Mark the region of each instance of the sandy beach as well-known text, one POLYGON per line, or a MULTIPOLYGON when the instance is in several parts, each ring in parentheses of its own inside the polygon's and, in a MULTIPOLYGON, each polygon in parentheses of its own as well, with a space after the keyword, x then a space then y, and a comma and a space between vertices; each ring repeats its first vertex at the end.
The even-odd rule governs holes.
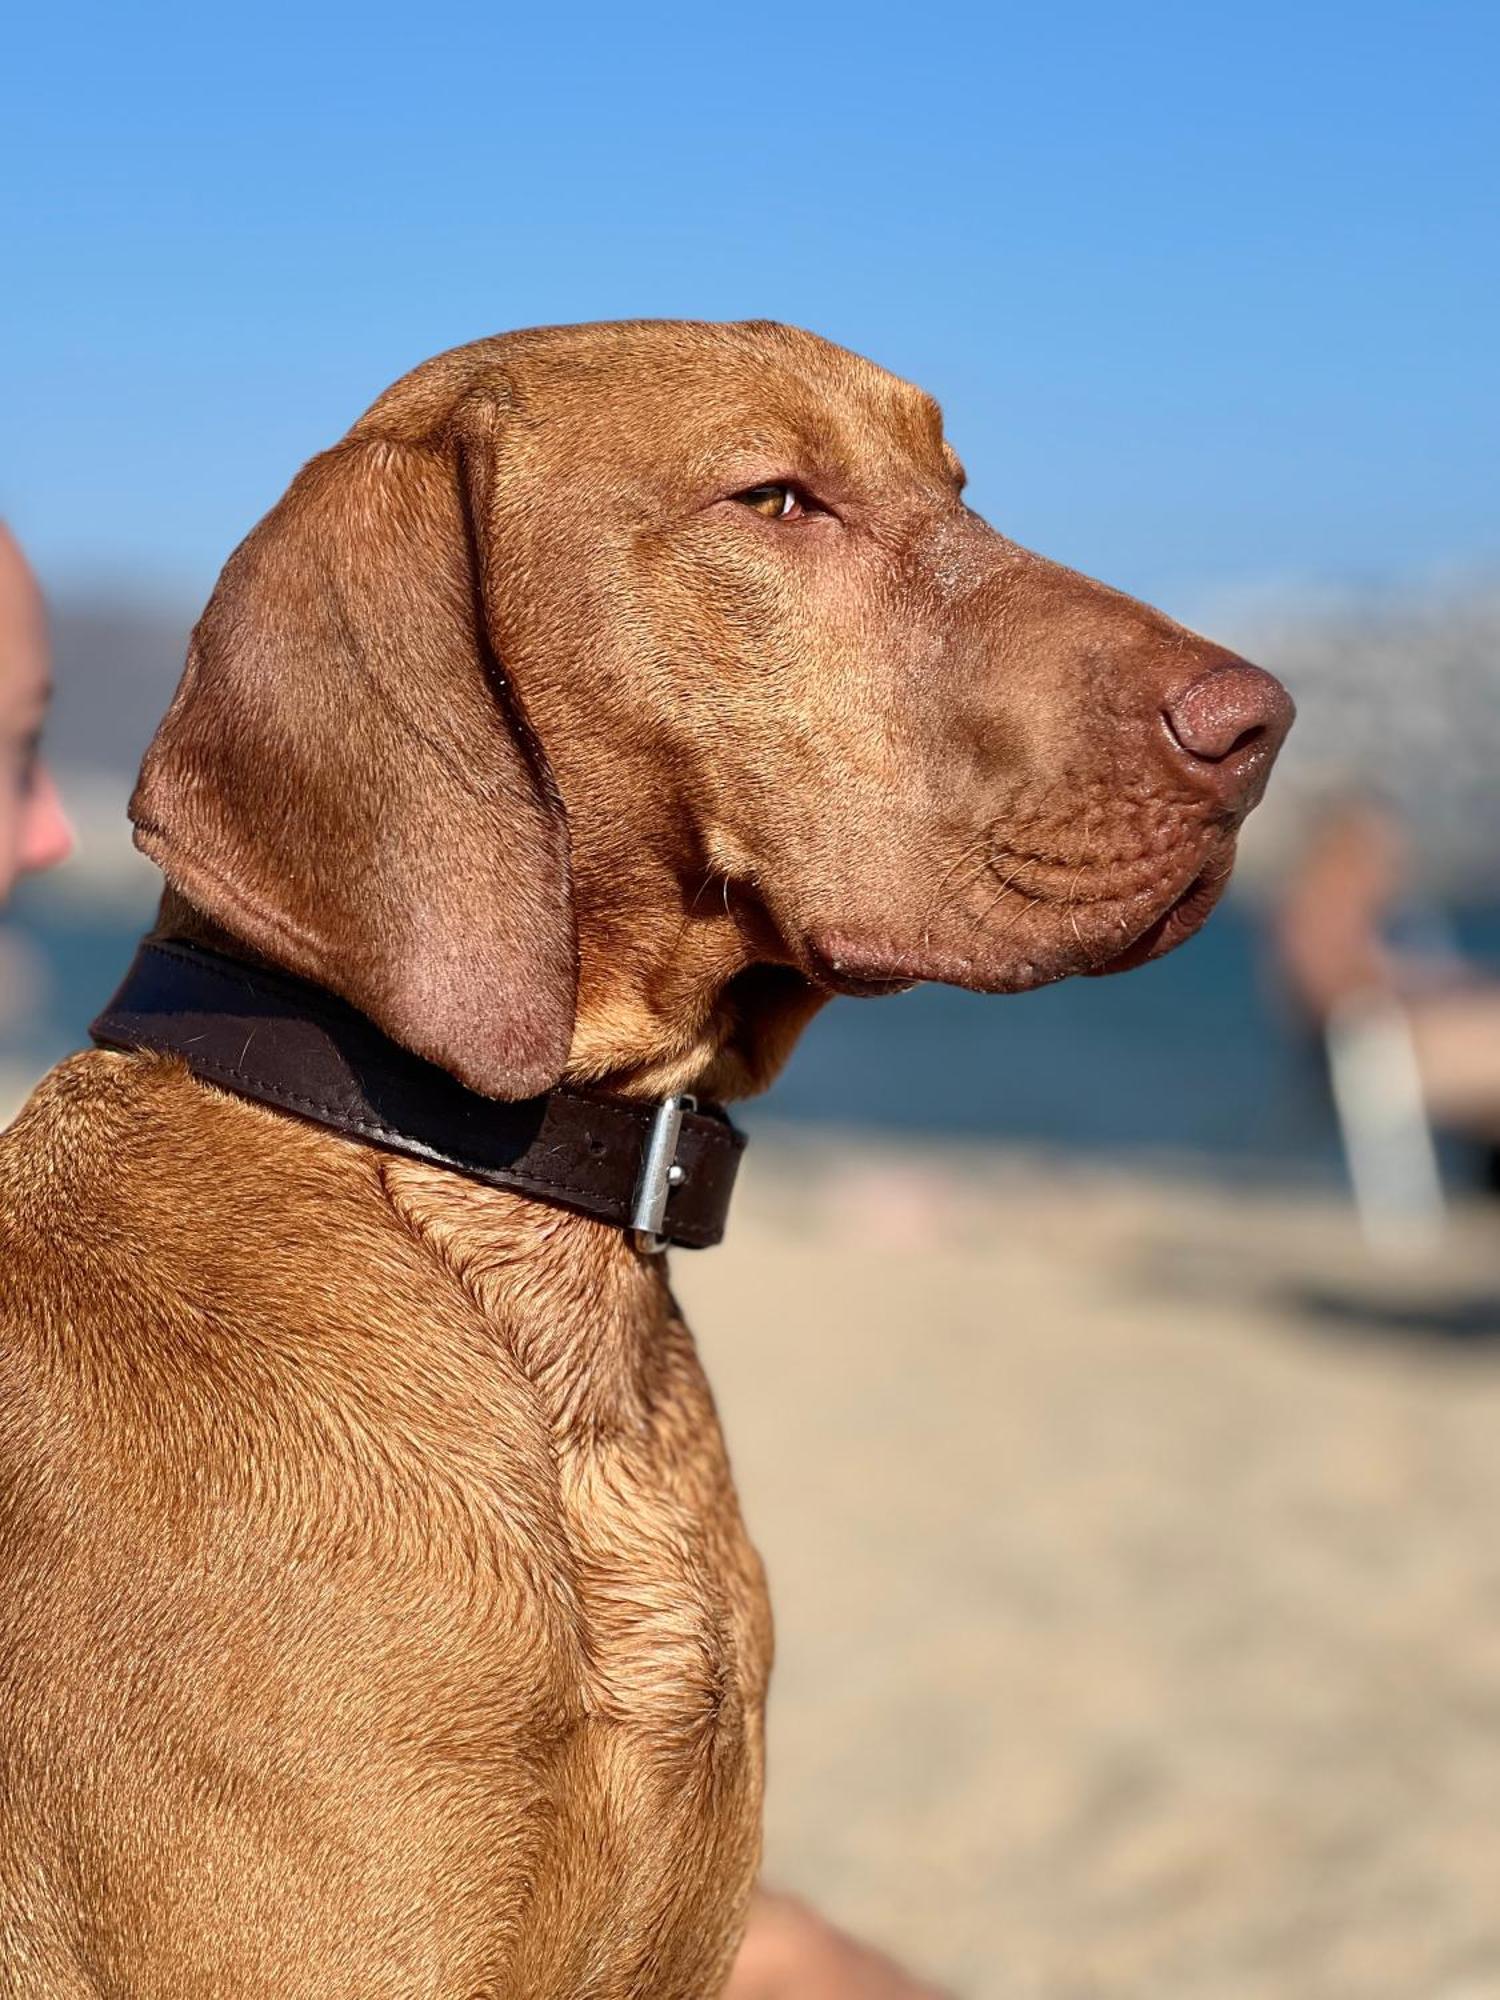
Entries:
POLYGON ((715 1382, 747 1513, 770 1570, 780 1639, 772 1712, 767 1871, 975 2000, 1479 2000, 1500 1991, 1500 1247, 1500 1216, 1463 1214, 1439 1261, 1391 1271, 1371 1262, 1337 1193, 1239 1191, 1186 1177, 1069 1168, 1007 1154, 934 1150, 913 1165, 880 1148, 758 1140, 728 1244, 673 1269, 715 1382))

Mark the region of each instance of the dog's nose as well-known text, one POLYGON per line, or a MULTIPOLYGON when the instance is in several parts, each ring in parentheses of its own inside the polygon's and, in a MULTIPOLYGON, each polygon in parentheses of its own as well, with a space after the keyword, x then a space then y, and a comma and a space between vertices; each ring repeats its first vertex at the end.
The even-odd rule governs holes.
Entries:
POLYGON ((1296 713, 1292 699, 1280 682, 1264 670, 1240 660, 1228 660, 1198 677, 1165 700, 1163 714, 1171 743, 1197 783, 1230 807, 1246 809, 1255 802, 1296 713))

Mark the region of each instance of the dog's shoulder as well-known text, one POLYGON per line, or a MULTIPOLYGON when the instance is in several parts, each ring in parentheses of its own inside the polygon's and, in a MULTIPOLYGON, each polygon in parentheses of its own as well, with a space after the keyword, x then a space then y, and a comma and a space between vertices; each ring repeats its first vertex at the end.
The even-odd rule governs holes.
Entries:
POLYGON ((371 1202, 374 1168, 356 1149, 328 1143, 324 1134, 199 1084, 177 1060, 97 1050, 70 1058, 45 1076, 0 1142, 0 1339, 53 1336, 77 1351, 98 1334, 116 1343, 135 1325, 177 1323, 192 1317, 232 1321, 238 1308, 264 1319, 264 1294, 292 1269, 317 1263, 316 1245, 344 1239, 371 1202))
POLYGON ((16 1421, 0 1424, 0 1463, 15 1444, 20 1414, 44 1407, 95 1460, 133 1464, 144 1455, 196 1490, 209 1470, 235 1484, 238 1506, 272 1462, 354 1489, 388 1490, 410 1479, 445 1478, 482 1456, 491 1479, 497 1450, 533 1483, 550 1450, 530 1387, 497 1340, 481 1299, 390 1203, 382 1154, 201 1083, 174 1059, 97 1051, 67 1060, 44 1079, 0 1143, 0 1400, 16 1421))
POLYGON ((70 1058, 44 1079, 0 1142, 0 1364, 15 1382, 30 1379, 94 1418, 128 1405, 143 1423, 222 1408, 257 1414, 315 1400, 323 1373, 343 1369, 346 1393, 359 1384, 361 1355, 380 1351, 382 1329, 393 1331, 413 1246, 389 1216, 374 1154, 323 1131, 201 1084, 173 1059, 99 1051, 70 1058))
POLYGON ((425 1568, 434 1518, 446 1512, 472 1540, 497 1487, 541 1541, 555 1508, 549 1444, 516 1370, 498 1366, 474 1299, 392 1213, 374 1151, 198 1083, 177 1061, 98 1052, 70 1059, 46 1077, 0 1144, 0 1559, 49 1523, 72 1537, 89 1514, 93 1539, 225 1550, 320 1574, 334 1561, 425 1568))
POLYGON ((11 1246, 33 1241, 64 1254, 128 1247, 133 1232, 147 1232, 157 1254, 179 1234, 202 1240, 220 1210, 279 1183, 283 1196, 335 1178, 340 1155, 306 1143, 304 1127, 198 1083, 175 1058, 99 1050, 69 1057, 44 1077, 0 1140, 0 1229, 11 1246))

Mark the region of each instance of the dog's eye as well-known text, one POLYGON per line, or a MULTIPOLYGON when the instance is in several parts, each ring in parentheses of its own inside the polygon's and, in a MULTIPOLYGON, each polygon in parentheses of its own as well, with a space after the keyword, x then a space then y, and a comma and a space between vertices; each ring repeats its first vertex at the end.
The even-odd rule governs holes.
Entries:
POLYGON ((807 511, 805 500, 795 487, 784 483, 774 483, 746 489, 732 497, 766 519, 777 520, 796 519, 807 511))

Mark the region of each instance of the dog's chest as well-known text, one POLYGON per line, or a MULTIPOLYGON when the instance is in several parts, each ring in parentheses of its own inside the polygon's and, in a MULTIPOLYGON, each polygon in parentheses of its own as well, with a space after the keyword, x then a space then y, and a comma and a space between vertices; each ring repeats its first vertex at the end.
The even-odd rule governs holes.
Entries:
POLYGON ((452 1617, 465 1634, 453 1692, 467 1743, 483 1743, 484 1813, 505 1835, 470 1849, 469 1888, 501 1954, 504 1991, 531 2000, 674 2000, 717 1991, 729 1963, 758 1865, 763 1758, 762 1716, 772 1641, 762 1571, 741 1519, 714 1406, 691 1339, 674 1310, 660 1271, 607 1232, 569 1217, 542 1224, 533 1210, 493 1214, 484 1192, 409 1177, 403 1166, 398 1188, 423 1237, 460 1271, 473 1306, 471 1379, 489 1386, 468 1404, 465 1487, 481 1569, 499 1583, 498 1598, 455 1575, 452 1617))
POLYGON ((535 1980, 540 1991, 696 1994, 712 1990, 732 1945, 758 1864, 763 1763, 763 1706, 772 1646, 762 1571, 740 1520, 713 1406, 693 1363, 672 1386, 669 1400, 639 1427, 577 1444, 559 1454, 559 1486, 567 1570, 554 1581, 567 1598, 578 1710, 563 1757, 561 1799, 572 1828, 564 1849, 592 1856, 572 1882, 567 1911, 551 1937, 535 1941, 548 1969, 535 1980), (591 1990, 579 1940, 618 1939, 617 1985, 607 1977, 591 1990))
POLYGON ((705 1397, 701 1410, 671 1428, 677 1436, 613 1440, 578 1453, 561 1467, 564 1533, 571 1560, 570 1582, 590 1716, 654 1743, 665 1762, 710 1755, 721 1736, 735 1736, 763 1698, 769 1663, 768 1617, 760 1568, 741 1521, 713 1411, 705 1397))

